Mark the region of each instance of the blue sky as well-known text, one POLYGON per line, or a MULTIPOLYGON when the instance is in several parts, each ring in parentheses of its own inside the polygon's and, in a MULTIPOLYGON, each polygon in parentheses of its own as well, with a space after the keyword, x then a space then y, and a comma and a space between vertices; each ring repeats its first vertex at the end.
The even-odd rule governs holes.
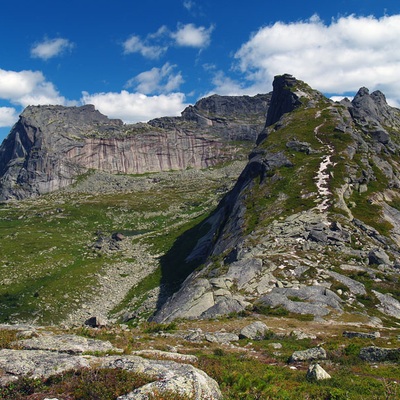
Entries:
POLYGON ((25 106, 37 104, 81 105, 91 103, 109 117, 120 118, 127 122, 145 121, 159 116, 179 115, 186 105, 192 104, 202 97, 214 93, 231 95, 265 93, 270 91, 273 75, 290 73, 329 95, 351 94, 362 86, 383 91, 392 105, 400 106, 400 2, 396 0, 292 0, 278 1, 256 0, 110 0, 21 0, 0 2, 0 141, 7 134, 25 106))

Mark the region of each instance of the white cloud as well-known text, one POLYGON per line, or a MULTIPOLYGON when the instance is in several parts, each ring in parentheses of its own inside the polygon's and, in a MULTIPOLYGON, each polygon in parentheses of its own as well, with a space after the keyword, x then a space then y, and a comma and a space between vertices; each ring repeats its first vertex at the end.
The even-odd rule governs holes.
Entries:
POLYGON ((143 72, 128 81, 125 87, 135 87, 136 91, 141 93, 148 94, 156 92, 161 93, 168 93, 178 89, 180 85, 184 82, 181 72, 175 74, 173 71, 176 67, 176 65, 172 65, 167 62, 160 68, 152 68, 151 70, 143 72))
POLYGON ((47 81, 42 72, 38 71, 32 71, 28 70, 22 71, 9 71, 0 69, 0 98, 11 102, 11 103, 25 107, 29 105, 48 104, 55 104, 70 105, 73 104, 60 94, 52 83, 47 81))
POLYGON ((204 26, 197 27, 193 24, 187 24, 179 26, 177 31, 171 34, 171 36, 175 41, 178 46, 182 46, 200 48, 204 48, 208 46, 210 42, 211 38, 211 34, 214 28, 212 25, 208 28, 202 27, 204 26))
POLYGON ((61 38, 54 39, 45 39, 43 42, 37 43, 31 48, 31 56, 35 58, 40 58, 44 60, 47 60, 54 57, 58 56, 67 51, 71 51, 74 46, 74 44, 67 39, 61 38))
POLYGON ((11 126, 17 121, 18 117, 17 110, 11 107, 0 107, 0 128, 3 127, 7 127, 11 126))
MULTIPOLYGON (((240 82, 236 81, 228 76, 222 71, 218 71, 214 72, 212 68, 208 69, 213 72, 212 85, 214 85, 214 89, 203 96, 209 96, 213 94, 226 95, 236 96, 241 95, 249 94, 249 88, 244 88, 240 82)), ((207 67, 204 68, 207 70, 207 67)))
MULTIPOLYGON (((153 45, 149 44, 149 39, 142 39, 138 36, 132 34, 123 44, 124 54, 138 53, 142 55, 143 57, 151 59, 157 59, 161 56, 166 52, 168 48, 167 46, 153 45)), ((164 33, 159 30, 154 34, 149 35, 152 40, 156 34, 162 35, 160 34, 164 33)))
POLYGON ((117 118, 121 119, 126 123, 145 122, 156 117, 167 116, 178 116, 187 105, 184 102, 186 96, 182 93, 177 93, 163 94, 156 96, 147 96, 141 93, 132 93, 125 90, 118 93, 113 92, 89 94, 83 91, 81 100, 83 104, 94 104, 99 111, 111 118, 117 118))
POLYGON ((274 75, 288 73, 305 81, 320 91, 339 94, 357 90, 362 86, 366 86, 371 90, 381 89, 388 97, 398 98, 400 91, 400 15, 386 16, 379 19, 372 17, 357 17, 353 15, 333 20, 327 25, 315 15, 308 20, 292 23, 277 22, 273 25, 261 28, 236 53, 237 67, 245 76, 249 91, 253 93, 270 91, 274 75))
POLYGON ((183 3, 183 7, 189 11, 190 11, 194 8, 195 4, 195 2, 191 0, 184 0, 183 3))

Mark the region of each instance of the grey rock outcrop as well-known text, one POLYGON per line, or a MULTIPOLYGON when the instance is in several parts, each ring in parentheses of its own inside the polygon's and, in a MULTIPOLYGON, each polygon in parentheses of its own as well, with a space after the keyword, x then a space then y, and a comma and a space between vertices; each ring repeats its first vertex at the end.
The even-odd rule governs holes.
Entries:
POLYGON ((365 361, 372 362, 400 362, 400 348, 382 348, 374 346, 369 346, 371 347, 366 347, 361 349, 360 354, 360 358, 365 361))
POLYGON ((239 336, 233 333, 225 332, 216 332, 212 333, 207 333, 205 334, 205 338, 208 342, 213 343, 227 343, 237 341, 239 340, 239 336))
POLYGON ((273 84, 273 92, 271 100, 271 106, 268 113, 266 122, 266 126, 270 126, 279 120, 283 114, 293 111, 297 107, 301 105, 299 98, 300 97, 296 92, 297 80, 288 74, 283 74, 285 75, 275 77, 273 84))
POLYGON ((372 293, 376 296, 380 303, 378 307, 379 310, 385 314, 394 317, 398 319, 400 319, 400 302, 393 297, 388 294, 383 294, 377 291, 373 290, 372 293))
POLYGON ((16 380, 22 376, 30 376, 34 378, 46 377, 66 371, 81 368, 89 368, 91 359, 89 356, 74 355, 41 350, 22 350, 2 349, 0 352, 0 369, 4 372, 0 378, 0 384, 3 385, 16 380))
POLYGON ((259 321, 255 321, 255 322, 242 328, 239 334, 239 337, 242 338, 254 340, 260 340, 264 339, 265 336, 268 331, 268 327, 263 322, 259 321))
POLYGON ((327 358, 327 354, 325 350, 321 347, 314 347, 316 348, 312 348, 302 351, 295 351, 291 356, 289 360, 289 362, 307 361, 322 360, 326 359, 327 358))
MULTIPOLYGON (((121 399, 147 399, 156 392, 160 394, 165 392, 174 393, 194 399, 205 399, 216 400, 222 398, 218 384, 204 372, 190 365, 166 360, 150 360, 135 355, 125 356, 109 356, 99 357, 75 354, 85 351, 96 351, 113 350, 112 346, 107 342, 70 335, 55 335, 47 334, 37 338, 25 340, 20 342, 26 350, 0 349, 0 368, 2 372, 0 379, 0 385, 4 385, 14 381, 21 377, 28 376, 32 378, 45 378, 71 370, 86 368, 108 368, 123 369, 147 375, 154 381, 132 392, 118 398, 121 399), (41 348, 47 350, 34 350, 41 348)), ((181 356, 181 361, 190 362, 196 361, 196 357, 181 355, 174 353, 167 353, 171 355, 181 356)))
POLYGON ((368 333, 362 332, 344 331, 343 334, 344 337, 351 338, 376 339, 380 337, 380 333, 378 332, 368 333))
POLYGON ((18 342, 18 345, 24 349, 29 350, 46 350, 60 353, 77 354, 88 352, 122 352, 122 350, 115 348, 110 342, 87 338, 81 336, 62 334, 64 335, 55 335, 47 334, 40 336, 23 340, 18 342))
POLYGON ((109 368, 118 368, 145 374, 152 377, 155 381, 140 388, 126 395, 118 397, 119 400, 138 399, 148 399, 150 395, 156 392, 162 394, 166 392, 173 392, 197 400, 207 399, 214 400, 221 399, 222 395, 216 382, 205 373, 189 364, 180 364, 172 361, 156 360, 148 360, 135 356, 128 356, 124 357, 115 357, 108 359, 104 362, 103 366, 109 368))
POLYGON ((275 307, 280 306, 284 307, 288 311, 300 314, 311 314, 317 316, 323 316, 328 314, 331 308, 341 311, 341 300, 337 295, 327 288, 320 286, 310 286, 297 289, 289 288, 273 288, 271 292, 258 300, 259 304, 274 308, 275 307))

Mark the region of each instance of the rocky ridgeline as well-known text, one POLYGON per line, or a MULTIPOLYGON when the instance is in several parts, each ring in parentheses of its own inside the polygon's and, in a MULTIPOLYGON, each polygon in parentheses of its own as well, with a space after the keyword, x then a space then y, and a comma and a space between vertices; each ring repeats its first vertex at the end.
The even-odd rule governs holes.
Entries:
POLYGON ((124 125, 122 121, 109 119, 96 110, 90 105, 79 107, 47 106, 31 106, 26 108, 0 148, 0 199, 20 199, 50 192, 72 184, 81 175, 90 170, 96 170, 116 174, 136 174, 192 168, 205 168, 236 158, 242 157, 238 141, 254 141, 263 126, 271 95, 258 95, 254 97, 242 96, 237 97, 215 96, 201 100, 195 105, 189 107, 182 112, 182 117, 160 118, 145 124, 124 125))
POLYGON ((291 313, 313 315, 318 318, 351 311, 375 317, 400 319, 400 304, 398 290, 400 253, 399 246, 400 213, 397 202, 400 197, 399 165, 400 139, 400 111, 388 105, 383 94, 362 88, 351 102, 346 99, 340 103, 334 103, 304 83, 287 74, 276 78, 265 129, 261 132, 248 163, 231 192, 227 194, 211 217, 204 223, 209 225, 209 232, 200 239, 187 260, 201 259, 205 266, 189 275, 178 292, 171 296, 155 315, 154 321, 169 321, 179 318, 211 318, 252 309, 265 311, 282 308, 291 313))

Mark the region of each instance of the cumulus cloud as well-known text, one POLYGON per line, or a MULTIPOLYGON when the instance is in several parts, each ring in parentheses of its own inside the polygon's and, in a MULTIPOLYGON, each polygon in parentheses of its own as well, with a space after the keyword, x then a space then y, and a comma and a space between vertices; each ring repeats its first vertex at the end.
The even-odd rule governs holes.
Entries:
POLYGON ((42 72, 38 71, 22 70, 24 71, 11 71, 0 69, 0 98, 11 102, 11 103, 25 107, 29 105, 48 104, 57 104, 68 105, 73 104, 64 97, 62 97, 53 84, 46 79, 42 72))
POLYGON ((184 102, 186 96, 182 93, 177 93, 163 94, 156 96, 147 96, 141 93, 132 93, 125 90, 119 92, 98 93, 92 94, 83 91, 81 100, 83 104, 94 104, 97 109, 104 114, 112 118, 118 118, 127 123, 144 122, 157 117, 166 116, 178 116, 187 105, 184 102))
POLYGON ((351 15, 324 23, 315 15, 308 20, 292 23, 279 22, 259 29, 235 54, 238 70, 243 73, 247 81, 248 92, 256 93, 270 91, 274 75, 285 73, 289 73, 305 81, 317 89, 329 93, 341 94, 346 92, 355 91, 362 86, 367 86, 371 90, 380 89, 389 97, 397 98, 400 91, 400 52, 400 15, 386 16, 379 19, 372 16, 366 17, 358 17, 351 15))
POLYGON ((148 44, 151 38, 143 39, 135 35, 131 35, 123 44, 124 54, 128 54, 137 53, 141 54, 143 57, 151 59, 157 59, 167 51, 167 46, 154 45, 148 44))
POLYGON ((40 58, 44 60, 48 60, 49 59, 60 55, 68 51, 73 50, 74 44, 67 39, 63 38, 57 38, 55 39, 46 39, 39 43, 34 44, 31 49, 31 56, 35 58, 40 58))
POLYGON ((0 128, 3 127, 8 127, 12 125, 17 121, 18 115, 16 109, 15 109, 11 107, 0 107, 0 128))
POLYGON ((228 76, 222 71, 218 70, 214 70, 206 65, 204 68, 212 73, 212 84, 214 85, 214 89, 209 92, 204 94, 204 96, 209 96, 213 94, 225 95, 236 96, 241 95, 245 95, 249 94, 249 90, 247 87, 243 87, 242 83, 228 76))
POLYGON ((208 46, 210 42, 211 38, 211 34, 214 28, 215 27, 211 26, 207 28, 203 26, 197 27, 193 24, 189 24, 183 25, 178 26, 178 31, 171 33, 171 36, 175 41, 178 46, 187 47, 204 48, 208 46))
POLYGON ((172 65, 167 62, 160 68, 152 68, 151 70, 143 72, 128 81, 126 85, 127 88, 131 87, 135 87, 136 91, 141 93, 148 94, 157 92, 160 93, 168 93, 178 89, 180 85, 184 82, 181 72, 175 73, 173 72, 177 65, 172 65))

